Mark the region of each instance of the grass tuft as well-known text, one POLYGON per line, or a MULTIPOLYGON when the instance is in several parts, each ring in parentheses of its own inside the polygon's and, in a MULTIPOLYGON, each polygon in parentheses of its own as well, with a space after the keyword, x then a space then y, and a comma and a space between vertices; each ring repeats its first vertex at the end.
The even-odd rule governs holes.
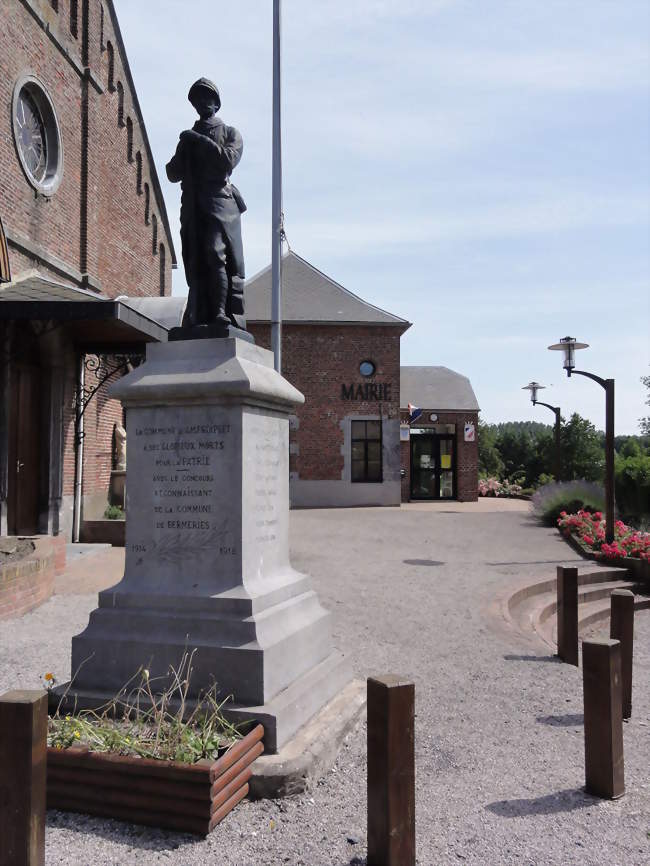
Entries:
POLYGON ((85 746, 92 751, 192 763, 205 759, 216 759, 234 742, 243 736, 239 727, 230 723, 221 710, 228 699, 219 702, 216 697, 216 685, 200 695, 194 707, 189 711, 188 698, 194 652, 184 654, 178 668, 170 667, 168 676, 151 678, 147 669, 141 668, 116 696, 96 710, 85 710, 70 714, 61 713, 62 699, 56 712, 48 721, 48 746, 63 750, 72 746, 85 746), (168 684, 159 690, 160 680, 168 684))

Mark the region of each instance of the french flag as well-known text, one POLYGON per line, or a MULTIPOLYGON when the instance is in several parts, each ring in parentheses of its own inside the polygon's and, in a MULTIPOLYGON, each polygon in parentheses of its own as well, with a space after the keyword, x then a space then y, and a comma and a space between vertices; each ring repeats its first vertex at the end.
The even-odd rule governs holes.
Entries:
POLYGON ((420 417, 422 413, 422 409, 415 406, 409 402, 408 404, 409 418, 410 423, 411 423, 420 417))

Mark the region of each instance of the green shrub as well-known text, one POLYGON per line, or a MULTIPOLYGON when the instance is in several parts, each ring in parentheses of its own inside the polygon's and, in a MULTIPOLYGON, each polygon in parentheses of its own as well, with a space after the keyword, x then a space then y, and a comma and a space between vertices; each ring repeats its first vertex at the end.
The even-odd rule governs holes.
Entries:
POLYGON ((615 485, 616 497, 619 509, 624 518, 638 525, 642 522, 646 522, 650 516, 650 454, 642 454, 637 444, 637 453, 621 457, 617 456, 615 471, 615 485))
POLYGON ((125 512, 121 507, 113 505, 109 505, 106 509, 104 513, 104 518, 110 520, 121 520, 125 519, 125 512))
POLYGON ((532 504, 533 512, 542 523, 547 526, 557 526, 557 521, 562 511, 572 514, 584 509, 592 512, 605 510, 605 498, 603 488, 598 484, 582 480, 576 480, 567 482, 553 482, 538 489, 532 498, 532 504))

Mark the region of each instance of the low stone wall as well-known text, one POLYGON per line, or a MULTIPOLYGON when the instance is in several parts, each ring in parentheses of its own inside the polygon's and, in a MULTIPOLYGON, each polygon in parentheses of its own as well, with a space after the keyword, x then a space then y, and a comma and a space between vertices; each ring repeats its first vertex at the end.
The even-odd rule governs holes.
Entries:
POLYGON ((0 620, 24 614, 46 601, 53 593, 55 576, 65 569, 65 538, 61 535, 55 537, 51 536, 36 536, 32 539, 36 548, 23 559, 0 566, 0 620))

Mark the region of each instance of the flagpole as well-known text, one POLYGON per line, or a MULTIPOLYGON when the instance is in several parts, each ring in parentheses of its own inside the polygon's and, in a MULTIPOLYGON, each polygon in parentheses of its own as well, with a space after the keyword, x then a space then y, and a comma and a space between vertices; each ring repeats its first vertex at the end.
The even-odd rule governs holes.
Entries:
POLYGON ((281 286, 282 225, 282 163, 281 140, 281 0, 273 0, 273 94, 272 149, 272 314, 271 339, 275 369, 281 373, 282 360, 281 353, 282 334, 281 286))

